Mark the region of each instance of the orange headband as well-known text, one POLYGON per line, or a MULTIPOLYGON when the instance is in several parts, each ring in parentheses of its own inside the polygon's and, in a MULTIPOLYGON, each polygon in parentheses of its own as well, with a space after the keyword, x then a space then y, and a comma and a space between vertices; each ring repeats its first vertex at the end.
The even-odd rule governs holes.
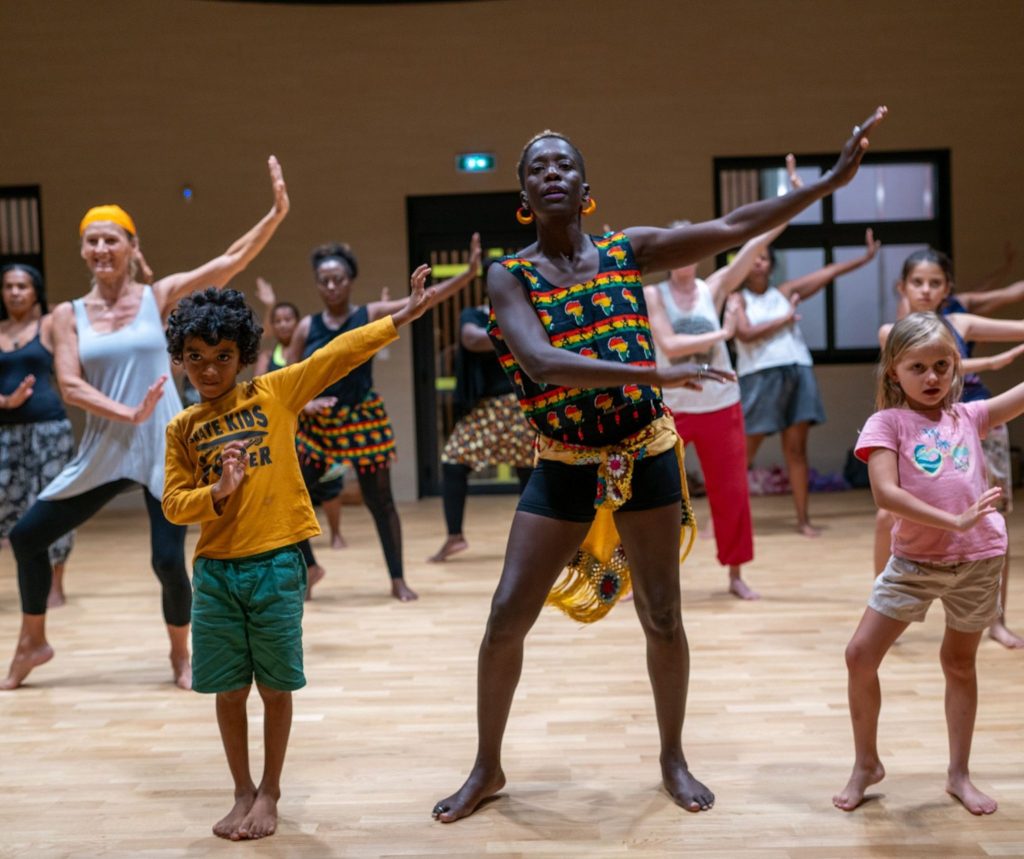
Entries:
POLYGON ((130 215, 118 205, 109 204, 93 207, 87 211, 80 224, 80 235, 84 234, 85 229, 90 225, 97 222, 109 221, 123 228, 133 237, 137 234, 134 222, 130 215))

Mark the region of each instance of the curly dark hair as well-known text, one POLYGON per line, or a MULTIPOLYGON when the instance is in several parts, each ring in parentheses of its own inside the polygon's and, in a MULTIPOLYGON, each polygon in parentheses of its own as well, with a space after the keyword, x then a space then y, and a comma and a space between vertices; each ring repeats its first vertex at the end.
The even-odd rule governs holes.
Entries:
POLYGON ((211 347, 224 340, 234 342, 238 346, 241 366, 254 364, 258 357, 263 330, 253 310, 246 304, 244 294, 234 289, 221 289, 210 287, 204 290, 198 290, 182 300, 168 318, 166 333, 168 344, 167 350, 176 364, 182 361, 186 338, 200 338, 211 347))
POLYGON ((349 245, 343 243, 333 242, 317 246, 311 253, 311 265, 315 274, 322 263, 330 259, 338 260, 344 263, 349 271, 350 279, 355 280, 358 274, 358 266, 356 258, 349 245))

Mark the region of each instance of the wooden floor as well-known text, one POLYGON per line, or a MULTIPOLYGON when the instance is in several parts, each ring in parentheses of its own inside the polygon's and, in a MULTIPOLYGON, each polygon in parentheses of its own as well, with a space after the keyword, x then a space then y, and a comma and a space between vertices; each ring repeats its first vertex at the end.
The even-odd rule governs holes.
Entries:
MULTIPOLYGON (((431 804, 460 785, 475 752, 474 687, 476 652, 515 499, 495 497, 472 498, 466 527, 472 548, 444 566, 423 563, 443 539, 440 504, 435 500, 402 506, 408 580, 423 598, 406 606, 389 599, 379 548, 363 508, 345 508, 346 551, 320 550, 330 574, 305 616, 307 688, 296 694, 296 718, 286 767, 279 834, 249 846, 221 842, 209 827, 229 806, 231 788, 216 729, 212 697, 177 691, 171 686, 156 583, 148 569, 144 515, 104 513, 81 531, 69 574, 70 602, 49 617, 56 660, 33 673, 29 687, 0 695, 0 855, 34 857, 560 857, 941 857, 1024 856, 1024 652, 1010 652, 986 639, 980 651, 981 703, 972 761, 975 780, 1002 804, 992 818, 974 818, 943 792, 946 746, 938 647, 943 628, 940 607, 896 645, 883 667, 881 749, 890 774, 873 800, 851 815, 834 810, 829 797, 845 783, 852 759, 842 652, 868 596, 872 506, 866 492, 813 497, 824 536, 812 542, 791 533, 789 498, 755 499, 758 553, 748 578, 766 597, 756 604, 728 597, 710 539, 701 538, 683 572, 684 614, 694 659, 685 743, 691 766, 718 794, 714 810, 696 816, 679 810, 658 787, 657 742, 641 634, 630 605, 621 605, 605 621, 583 629, 547 609, 527 643, 527 661, 503 752, 509 783, 501 797, 471 818, 449 826, 431 822, 431 804)), ((0 554, 0 643, 4 660, 13 647, 19 616, 11 556, 0 554)), ((1019 565, 1011 583, 1010 622, 1024 628, 1024 573, 1019 565)), ((1011 523, 1017 558, 1024 558, 1024 510, 1011 523)), ((259 707, 252 705, 254 733, 259 733, 259 707)))

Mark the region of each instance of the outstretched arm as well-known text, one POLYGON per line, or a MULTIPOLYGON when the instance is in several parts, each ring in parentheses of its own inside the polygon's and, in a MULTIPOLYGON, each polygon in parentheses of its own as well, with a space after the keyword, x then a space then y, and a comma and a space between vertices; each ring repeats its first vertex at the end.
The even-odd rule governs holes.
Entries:
POLYGON ((1020 383, 1007 391, 985 401, 989 411, 989 420, 990 426, 997 426, 1015 418, 1024 413, 1024 383, 1020 383))
POLYGON ((803 300, 810 298, 830 282, 841 275, 861 267, 871 261, 877 253, 881 243, 874 239, 872 229, 868 228, 865 234, 865 252, 862 256, 840 263, 833 263, 799 278, 786 282, 779 286, 779 291, 788 296, 797 295, 803 300))
POLYGON ((695 263, 706 257, 736 246, 757 235, 788 221, 813 202, 833 192, 852 180, 869 145, 869 135, 887 113, 886 107, 880 107, 861 125, 857 125, 843 147, 835 166, 818 181, 783 196, 744 205, 717 219, 701 223, 665 229, 646 227, 637 227, 626 230, 641 270, 668 270, 695 263))
MULTIPOLYGON (((471 239, 469 259, 466 271, 432 286, 427 292, 428 303, 419 315, 445 300, 471 283, 479 274, 481 255, 481 243, 479 233, 474 233, 471 239)), ((397 300, 370 302, 367 306, 369 320, 373 321, 390 314, 396 314, 406 307, 407 302, 405 298, 397 300)))
POLYGON ((1010 342, 1024 340, 1024 319, 1015 320, 999 319, 993 319, 972 314, 956 313, 947 315, 946 319, 954 325, 965 341, 994 342, 1010 342))
POLYGON ((166 316, 181 297, 196 289, 211 286, 223 287, 251 261, 262 250, 288 212, 289 201, 282 171, 276 157, 270 156, 268 163, 274 195, 274 202, 269 212, 245 234, 238 239, 221 255, 190 271, 170 275, 159 280, 152 285, 161 314, 166 316))
POLYGON ((994 505, 1001 493, 999 486, 987 489, 975 503, 957 515, 935 507, 916 497, 899 485, 897 452, 886 448, 875 448, 868 458, 868 468, 873 497, 877 506, 898 516, 924 525, 951 531, 962 532, 968 530, 984 516, 995 511, 994 505))
POLYGON ((963 358, 961 362, 961 368, 964 373, 975 373, 1003 369, 1024 353, 1024 344, 1020 344, 1012 348, 991 356, 963 358))
POLYGON ((1010 284, 1004 287, 987 291, 977 291, 961 293, 957 293, 956 297, 969 313, 981 315, 988 315, 1008 305, 1024 301, 1024 279, 1010 284))

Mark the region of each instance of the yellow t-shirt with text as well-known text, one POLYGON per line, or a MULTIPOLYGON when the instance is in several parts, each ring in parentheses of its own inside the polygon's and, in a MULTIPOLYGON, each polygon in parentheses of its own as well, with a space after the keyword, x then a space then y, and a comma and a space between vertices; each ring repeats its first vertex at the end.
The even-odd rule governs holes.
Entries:
POLYGON ((239 384, 218 399, 193 405, 176 416, 166 427, 166 471, 162 506, 167 519, 176 524, 200 523, 200 535, 194 556, 216 559, 242 558, 280 548, 321 533, 301 474, 295 450, 296 415, 329 384, 346 375, 399 336, 390 316, 338 336, 301 362, 239 384), (230 441, 244 441, 248 455, 245 478, 239 487, 222 501, 220 513, 215 509, 211 487, 219 479, 221 450, 230 441))

